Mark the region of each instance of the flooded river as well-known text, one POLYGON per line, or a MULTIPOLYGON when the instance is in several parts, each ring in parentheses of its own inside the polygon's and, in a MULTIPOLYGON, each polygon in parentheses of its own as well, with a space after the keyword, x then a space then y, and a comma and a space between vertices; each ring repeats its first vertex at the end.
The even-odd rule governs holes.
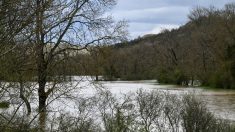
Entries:
POLYGON ((119 81, 101 82, 103 86, 109 89, 112 93, 117 95, 121 94, 125 94, 131 92, 135 92, 139 90, 137 89, 142 89, 147 91, 150 90, 158 90, 168 92, 171 94, 175 94, 179 95, 185 93, 193 93, 198 95, 198 97, 202 99, 206 104, 210 111, 212 111, 216 116, 234 121, 235 121, 235 90, 221 90, 205 89, 198 87, 183 87, 172 85, 160 85, 153 80, 148 80, 144 81, 119 81))
MULTIPOLYGON (((87 96, 91 96, 95 94, 97 90, 95 90, 98 86, 109 90, 113 94, 120 97, 124 94, 132 93, 136 93, 140 89, 151 92, 153 90, 157 90, 167 92, 171 94, 181 95, 185 93, 191 93, 195 94, 205 102, 210 111, 214 113, 218 117, 231 120, 235 122, 235 90, 215 90, 205 89, 198 87, 183 87, 172 85, 162 85, 158 84, 156 80, 131 81, 105 81, 95 82, 90 79, 84 78, 86 79, 80 79, 81 77, 72 81, 72 84, 77 84, 72 87, 71 94, 75 97, 87 96)), ((63 110, 71 113, 75 110, 74 106, 77 104, 66 98, 55 99, 48 107, 53 111, 58 111, 63 110)), ((38 103, 37 92, 35 88, 35 94, 30 100, 32 108, 34 112, 38 108, 37 101, 38 103)), ((11 105, 11 108, 14 109, 14 105, 11 105)), ((16 94, 16 100, 18 97, 16 94)), ((49 101, 50 103, 50 98, 49 101)))

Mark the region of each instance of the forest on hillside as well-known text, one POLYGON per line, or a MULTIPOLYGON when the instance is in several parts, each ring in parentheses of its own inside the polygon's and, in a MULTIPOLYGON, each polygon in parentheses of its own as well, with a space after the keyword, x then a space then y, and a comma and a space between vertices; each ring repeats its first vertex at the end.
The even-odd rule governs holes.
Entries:
POLYGON ((103 75, 106 80, 114 80, 118 78, 122 80, 131 80, 156 79, 161 83, 166 83, 184 85, 192 85, 198 79, 202 85, 221 88, 235 89, 235 4, 228 4, 222 9, 217 9, 213 7, 207 8, 200 7, 195 9, 188 15, 189 21, 178 29, 168 30, 164 30, 160 33, 156 35, 154 34, 146 35, 133 40, 122 43, 120 43, 110 46, 103 46, 92 48, 90 54, 85 56, 89 58, 84 60, 80 58, 82 61, 88 60, 86 67, 89 75, 103 75))

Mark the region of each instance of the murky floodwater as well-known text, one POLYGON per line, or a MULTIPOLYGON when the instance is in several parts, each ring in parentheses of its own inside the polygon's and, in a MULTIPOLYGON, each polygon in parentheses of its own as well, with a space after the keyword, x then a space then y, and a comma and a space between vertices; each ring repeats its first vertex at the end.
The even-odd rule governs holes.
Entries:
MULTIPOLYGON (((175 94, 180 95, 186 93, 192 93, 197 94, 197 96, 204 100, 209 110, 213 112, 216 116, 234 121, 235 121, 235 90, 209 90, 201 88, 195 87, 197 88, 183 87, 172 85, 160 85, 154 80, 132 81, 103 81, 96 83, 88 78, 81 79, 81 77, 75 77, 74 81, 71 82, 72 86, 70 93, 73 97, 90 96, 95 95, 97 87, 107 88, 112 93, 117 96, 123 96, 123 94, 134 93, 141 89, 145 91, 159 90, 161 91, 168 92, 171 94, 175 94)), ((66 98, 61 98, 53 101, 49 106, 49 110, 55 111, 59 111, 61 110, 66 111, 71 113, 76 111, 75 107, 73 107, 77 104, 66 98)), ((38 103, 37 93, 35 90, 35 94, 30 100, 34 112, 38 107, 38 103)), ((14 109, 14 105, 11 105, 11 108, 14 109)), ((71 89, 68 86, 66 89, 67 90, 71 89)), ((50 99, 47 101, 50 102, 50 99)), ((17 98, 19 97, 15 96, 17 98)))
POLYGON ((193 88, 187 87, 183 87, 172 85, 160 85, 153 80, 147 81, 120 81, 106 82, 102 82, 103 86, 104 86, 109 89, 113 93, 118 95, 118 94, 122 93, 135 92, 139 89, 150 90, 157 90, 169 92, 171 94, 175 94, 179 95, 185 93, 193 93, 198 95, 198 97, 205 101, 206 104, 210 111, 212 111, 215 115, 225 119, 227 119, 235 121, 235 90, 219 90, 205 89, 198 87, 193 88))

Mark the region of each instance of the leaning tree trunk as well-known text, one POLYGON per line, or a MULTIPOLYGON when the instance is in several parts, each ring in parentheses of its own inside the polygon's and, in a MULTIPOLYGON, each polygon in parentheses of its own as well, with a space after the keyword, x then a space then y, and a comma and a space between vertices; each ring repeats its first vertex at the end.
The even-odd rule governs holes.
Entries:
POLYGON ((22 80, 20 78, 20 83, 19 81, 20 85, 20 97, 24 102, 26 106, 28 114, 27 112, 27 115, 29 115, 31 114, 31 107, 30 103, 26 97, 24 95, 24 85, 22 80))

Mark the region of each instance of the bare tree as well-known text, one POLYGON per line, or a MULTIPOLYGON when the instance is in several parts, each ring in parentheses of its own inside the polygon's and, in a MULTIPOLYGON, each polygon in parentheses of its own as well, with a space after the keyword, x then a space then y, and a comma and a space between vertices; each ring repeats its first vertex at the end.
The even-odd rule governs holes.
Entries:
POLYGON ((139 116, 141 120, 141 124, 143 125, 143 131, 148 132, 154 130, 153 124, 157 124, 161 122, 160 120, 159 120, 162 114, 161 114, 163 110, 164 102, 163 104, 164 100, 162 94, 161 94, 157 92, 153 92, 149 94, 149 93, 141 91, 140 91, 136 94, 138 94, 136 98, 138 111, 139 115, 137 116, 139 116))
POLYGON ((105 40, 113 39, 121 36, 123 24, 121 23, 114 25, 114 24, 109 17, 103 18, 100 16, 104 13, 105 9, 109 8, 116 2, 111 0, 100 0, 96 1, 88 0, 78 0, 66 1, 62 0, 58 1, 52 0, 36 0, 36 7, 37 10, 36 15, 35 40, 37 59, 37 64, 38 74, 37 72, 39 86, 38 90, 39 100, 39 111, 45 111, 46 101, 47 97, 54 89, 45 90, 45 86, 47 81, 48 71, 55 56, 66 51, 71 50, 79 50, 86 49, 90 44, 95 44, 99 41, 106 42, 105 40), (70 45, 64 48, 59 47, 64 44, 70 45), (47 52, 46 50, 47 46, 52 46, 47 52))
POLYGON ((25 81, 34 80, 36 79, 38 84, 38 96, 39 112, 42 113, 46 111, 46 102, 48 98, 59 85, 55 84, 59 81, 56 79, 57 73, 53 68, 60 62, 69 56, 73 56, 83 50, 86 50, 90 45, 107 44, 111 44, 126 38, 127 32, 125 29, 126 23, 122 21, 116 23, 112 19, 112 17, 105 14, 107 12, 116 4, 116 0, 69 0, 71 1, 63 0, 22 0, 24 1, 16 0, 1 0, 0 3, 1 8, 0 11, 0 39, 1 43, 0 56, 5 58, 7 54, 22 52, 18 55, 27 60, 20 62, 16 70, 18 74, 15 76, 20 84, 20 97, 25 103, 30 114, 31 110, 30 102, 25 95, 25 81), (46 86, 50 78, 55 82, 48 89, 46 86), (26 74, 30 69, 32 74, 31 78, 24 78, 26 74), (28 50, 18 50, 26 46, 28 50), (18 44, 20 48, 17 48, 18 44))

